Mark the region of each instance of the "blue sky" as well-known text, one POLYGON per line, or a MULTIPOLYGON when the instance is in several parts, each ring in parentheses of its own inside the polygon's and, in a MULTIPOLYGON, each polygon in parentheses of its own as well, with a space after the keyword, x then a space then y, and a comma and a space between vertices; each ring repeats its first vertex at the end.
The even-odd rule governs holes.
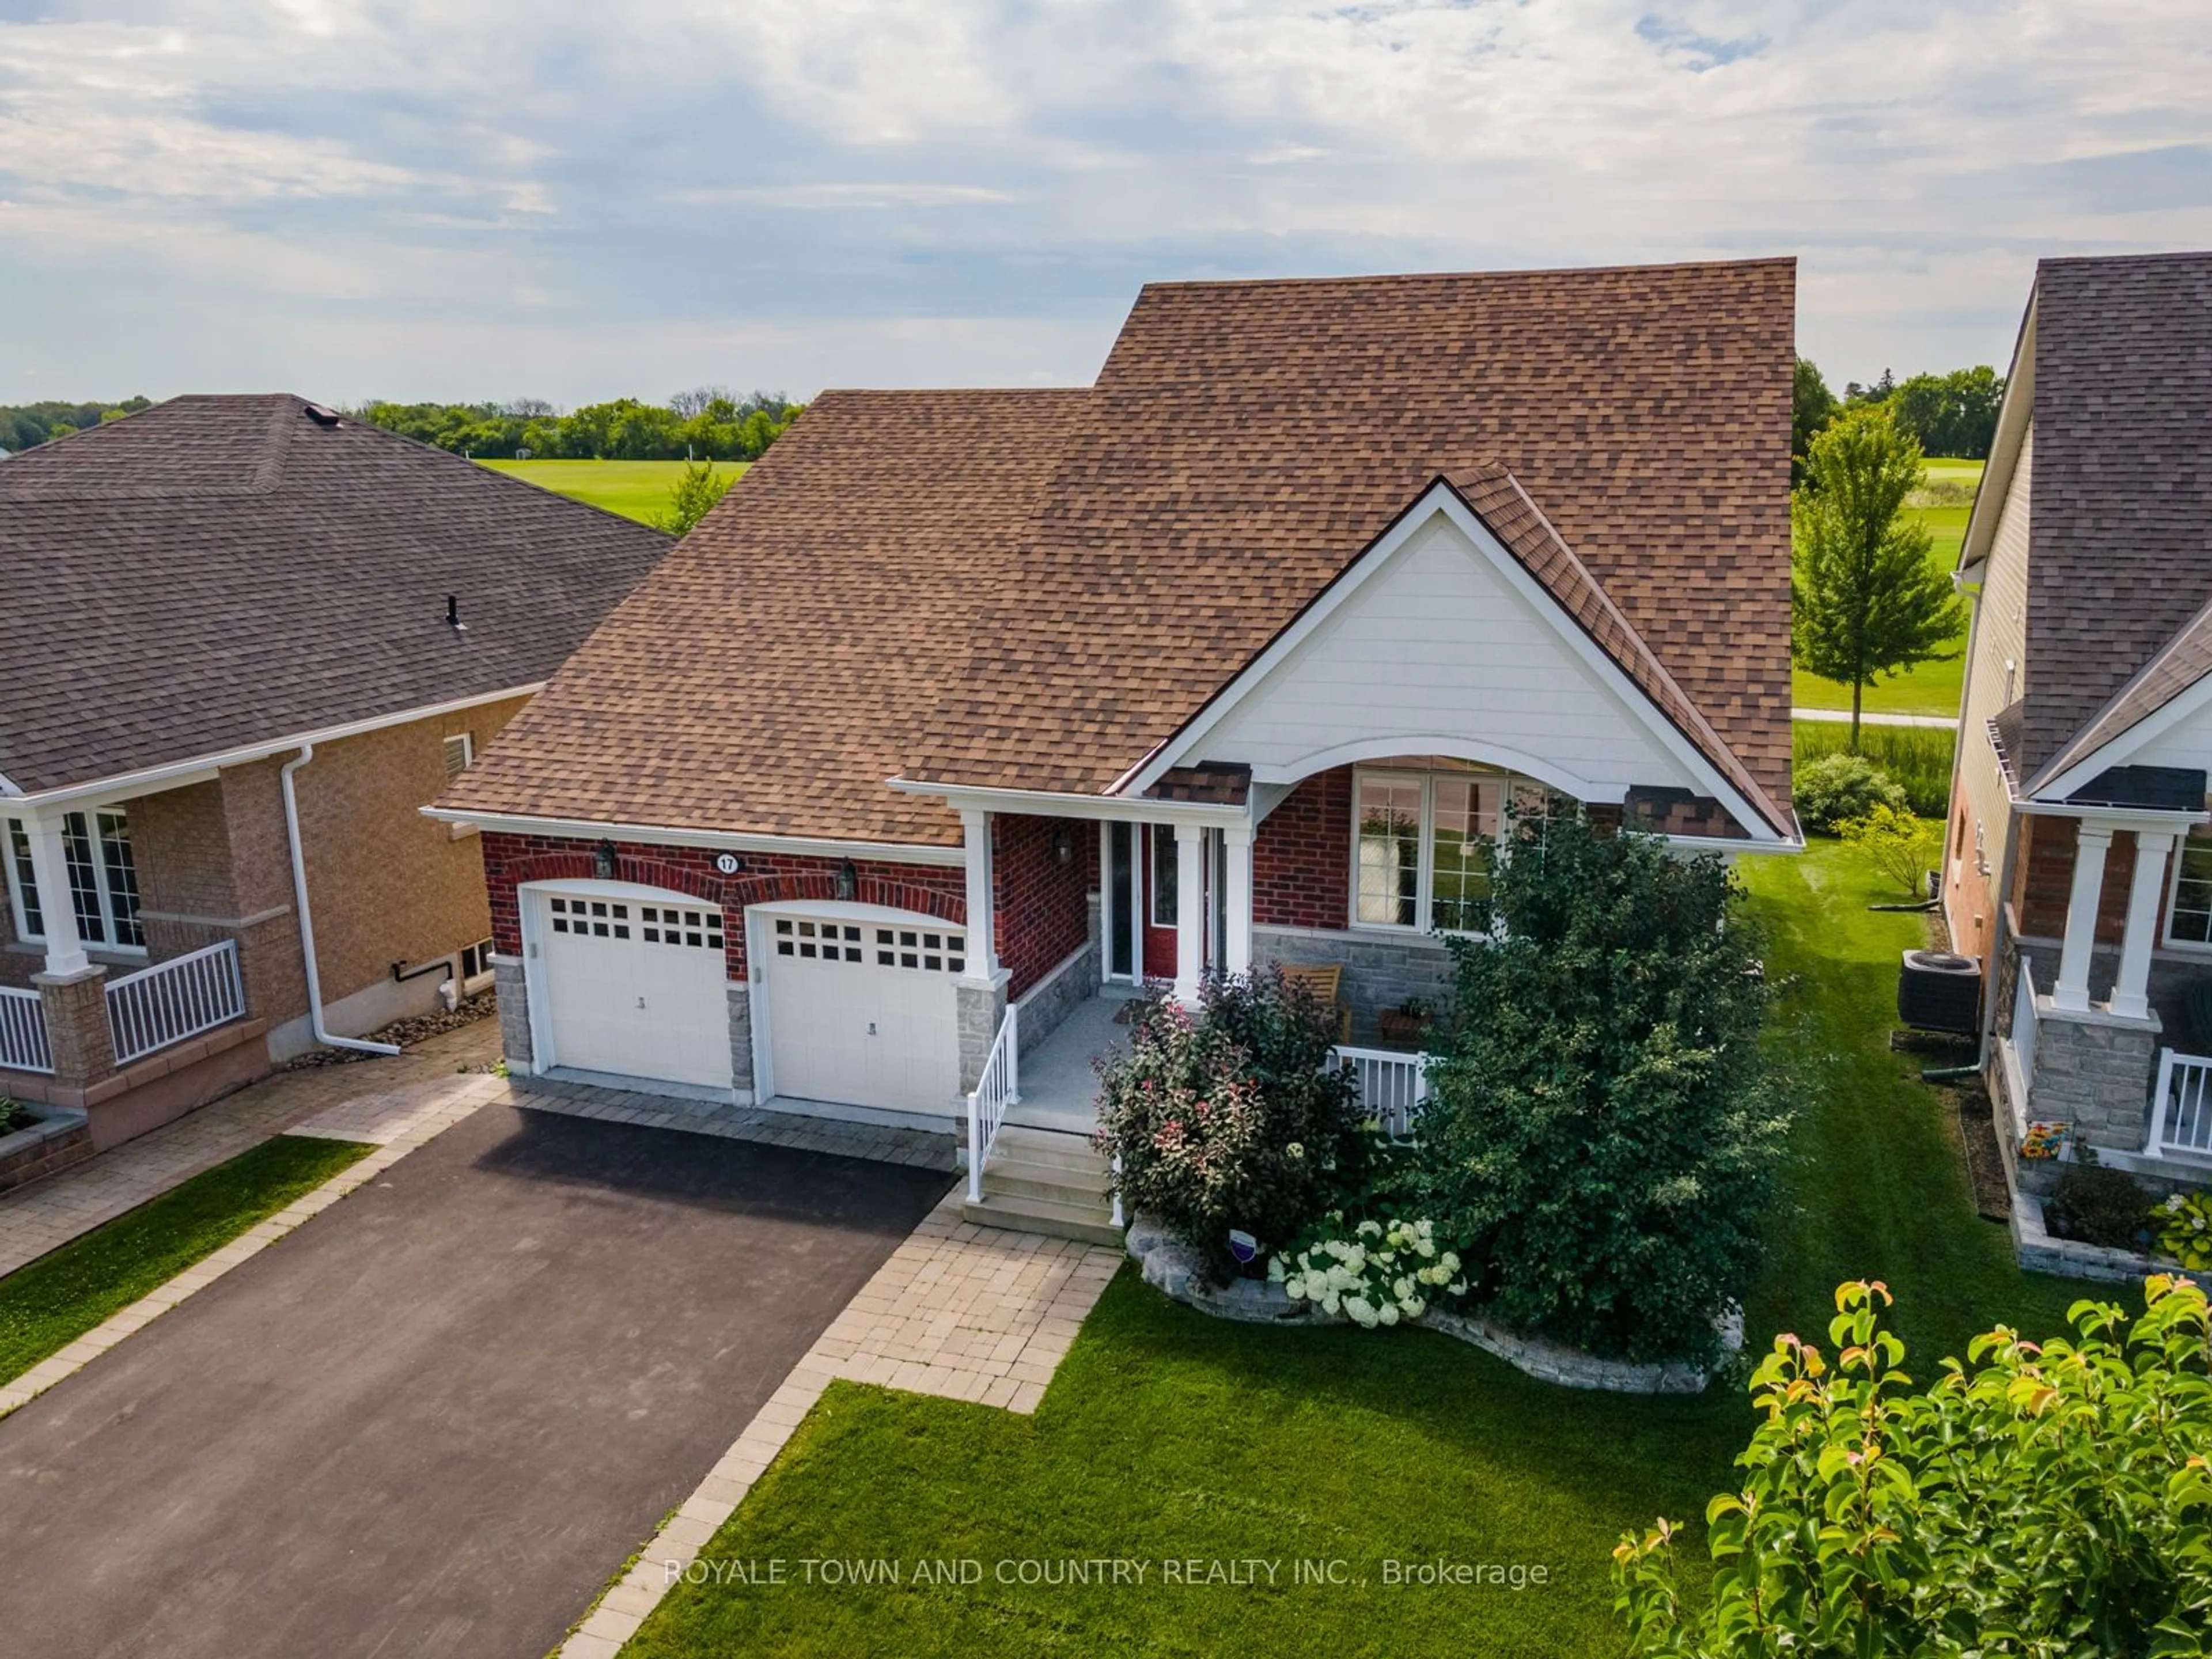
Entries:
POLYGON ((1800 344, 1835 380, 2006 357, 2037 255, 2212 246, 2212 38, 2203 0, 1625 4, 1599 0, 1329 5, 1199 0, 751 0, 747 3, 274 0, 0 1, 0 400, 283 387, 324 398, 662 396, 704 381, 809 393, 824 385, 1025 384, 1087 381, 1145 279, 1594 264, 1795 252, 1800 258, 1800 344))

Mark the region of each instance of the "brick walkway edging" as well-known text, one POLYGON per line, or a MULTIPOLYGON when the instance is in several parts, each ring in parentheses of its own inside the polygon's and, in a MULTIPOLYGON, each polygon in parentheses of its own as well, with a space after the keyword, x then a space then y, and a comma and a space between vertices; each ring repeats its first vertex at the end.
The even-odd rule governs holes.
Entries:
MULTIPOLYGON (((88 1364, 169 1310, 198 1293, 494 1099, 507 1097, 509 1085, 501 1079, 485 1074, 457 1085, 433 1106, 399 1114, 390 1136, 362 1158, 109 1318, 0 1389, 0 1418, 3 1418, 88 1364)), ((319 1121, 297 1126, 288 1133, 347 1139, 319 1121)))
POLYGON ((958 1217, 963 1189, 957 1187, 915 1230, 796 1364, 718 1463, 560 1649, 557 1659, 613 1659, 732 1513, 832 1380, 842 1378, 1032 1413, 1078 1331, 1123 1259, 1119 1250, 974 1225, 958 1217))

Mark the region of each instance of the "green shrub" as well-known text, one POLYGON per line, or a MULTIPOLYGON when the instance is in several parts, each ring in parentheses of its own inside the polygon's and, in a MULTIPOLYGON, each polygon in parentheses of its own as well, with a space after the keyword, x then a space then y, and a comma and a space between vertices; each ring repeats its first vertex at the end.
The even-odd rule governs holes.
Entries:
POLYGON ((1674 1558, 1675 1522, 1624 1540, 1613 1554, 1617 1601, 1639 1655, 1686 1659, 1987 1655, 2058 1659, 2198 1654, 2212 1616, 2212 1384, 2206 1374, 2211 1328, 2203 1292, 2185 1281, 2153 1277, 2132 1329, 2119 1307, 2081 1301, 2069 1311, 2080 1339, 2034 1344, 2002 1328, 1972 1340, 1966 1365, 1948 1359, 1924 1393, 1908 1393, 1902 1343, 1878 1323, 1889 1294, 1879 1283, 1843 1285, 1830 1331, 1834 1362, 1795 1335, 1780 1335, 1750 1385, 1763 1420, 1738 1462, 1744 1481, 1708 1504, 1711 1591, 1693 1607, 1674 1558))
POLYGON ((1753 1263, 1786 1127, 1770 1089, 1759 1037, 1770 997, 1758 960, 1759 939, 1737 902, 1739 889, 1717 855, 1677 858, 1654 836, 1599 836, 1579 812, 1538 825, 1514 818, 1492 887, 1498 927, 1491 938, 1455 940, 1456 1010, 1450 1049, 1432 1065, 1415 1182, 1401 1211, 1434 1218, 1440 1235, 1461 1242, 1477 1302, 1506 1326, 1632 1359, 1711 1359, 1717 1348, 1713 1317, 1741 1296, 1753 1263))
POLYGON ((2125 1171, 2097 1165, 2092 1159, 2064 1165, 2045 1201, 2045 1222, 2057 1237, 2106 1247, 2133 1249, 2148 1242, 2150 1226, 2150 1198, 2145 1190, 2125 1171))
POLYGON ((1863 821, 1877 805, 1896 811, 1910 810, 1906 792, 1866 757, 1839 753, 1826 757, 1798 769, 1793 776, 1793 796, 1799 817, 1808 826, 1833 832, 1844 823, 1863 821))
POLYGON ((38 1121, 28 1109, 13 1097, 0 1096, 0 1137, 33 1127, 38 1121))
POLYGON ((2171 1194, 2154 1208, 2152 1218, 2158 1228, 2157 1249, 2193 1272, 2212 1268, 2212 1194, 2201 1191, 2171 1194))
POLYGON ((1869 868, 1915 898, 1927 898, 1926 878, 1941 851, 1936 829, 1910 811, 1877 800, 1863 817, 1842 819, 1834 827, 1838 835, 1869 868))
MULTIPOLYGON (((1861 728, 1860 754, 1905 792, 1906 805, 1921 817, 1941 820, 1948 815, 1954 738, 1953 728, 1865 725, 1861 728)), ((1849 753, 1849 726, 1844 721, 1799 720, 1793 724, 1793 764, 1799 773, 1827 756, 1849 753)))
POLYGON ((1176 1236, 1205 1253, 1215 1271, 1225 1279, 1237 1269, 1226 1237, 1231 1229, 1249 1232, 1268 1250, 1286 1247, 1364 1176, 1370 1139, 1352 1079, 1333 1063, 1335 1013, 1272 969, 1206 982, 1196 1015, 1167 1000, 1142 1005, 1133 1019, 1127 1053, 1102 1065, 1099 1146, 1120 1162, 1120 1186, 1127 1207, 1156 1216, 1176 1236))

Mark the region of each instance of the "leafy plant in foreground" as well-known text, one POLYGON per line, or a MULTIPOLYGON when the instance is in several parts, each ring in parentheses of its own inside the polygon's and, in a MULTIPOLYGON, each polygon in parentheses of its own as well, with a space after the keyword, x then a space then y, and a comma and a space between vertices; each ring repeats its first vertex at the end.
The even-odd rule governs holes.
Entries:
POLYGON ((1665 1520, 1614 1551, 1615 1600, 1640 1655, 1705 1659, 2020 1656, 2024 1659, 2151 1659, 2203 1652, 2212 1613, 2212 1390, 2207 1370, 2212 1330, 2203 1292, 2188 1281, 2154 1276, 2145 1283, 2146 1311, 2131 1324, 2118 1306, 2082 1300, 2069 1311, 2079 1338, 2033 1344, 2004 1327, 1973 1340, 1966 1364, 1947 1358, 1933 1387, 1912 1394, 1902 1342, 1879 1322, 1890 1295, 1879 1282, 1841 1285, 1830 1331, 1835 1364, 1796 1335, 1780 1335, 1750 1384, 1763 1420, 1738 1462, 1745 1480, 1708 1504, 1709 1548, 1715 1565, 1708 1599, 1692 1607, 1674 1554, 1680 1526, 1665 1520))

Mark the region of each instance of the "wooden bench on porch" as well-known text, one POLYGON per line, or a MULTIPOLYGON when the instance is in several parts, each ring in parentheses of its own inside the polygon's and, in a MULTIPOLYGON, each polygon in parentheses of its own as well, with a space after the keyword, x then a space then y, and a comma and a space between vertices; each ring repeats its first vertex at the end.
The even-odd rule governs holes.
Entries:
POLYGON ((1337 1039, 1340 1042, 1349 1042, 1352 1028, 1352 1011, 1342 994, 1342 964, 1310 965, 1282 964, 1279 969, 1285 984, 1302 988, 1322 1006, 1337 1011, 1337 1039))

